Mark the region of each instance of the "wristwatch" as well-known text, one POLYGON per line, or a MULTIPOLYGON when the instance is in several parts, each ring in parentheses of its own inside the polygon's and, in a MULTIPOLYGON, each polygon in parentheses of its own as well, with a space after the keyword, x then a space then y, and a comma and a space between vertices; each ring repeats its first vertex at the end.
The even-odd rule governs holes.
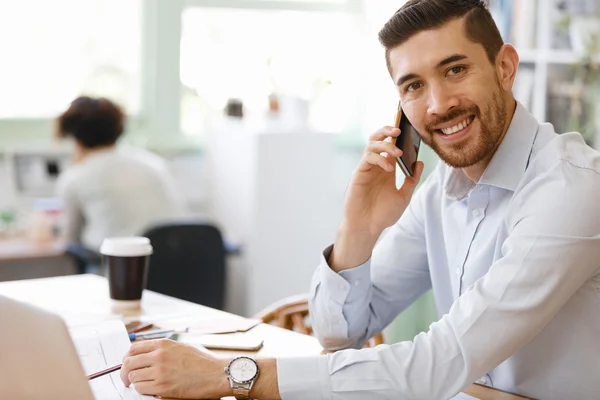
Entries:
POLYGON ((252 358, 244 356, 240 356, 233 359, 224 370, 228 377, 235 398, 239 400, 245 400, 249 399, 250 391, 259 374, 258 363, 252 358))

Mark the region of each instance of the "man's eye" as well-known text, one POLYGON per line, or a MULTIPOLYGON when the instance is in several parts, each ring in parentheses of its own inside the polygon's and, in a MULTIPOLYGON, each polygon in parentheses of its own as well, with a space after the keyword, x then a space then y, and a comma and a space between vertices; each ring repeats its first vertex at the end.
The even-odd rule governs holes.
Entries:
POLYGON ((413 82, 407 86, 406 91, 408 91, 409 92, 418 90, 422 85, 420 82, 413 82))
POLYGON ((465 69, 465 67, 461 66, 457 66, 450 68, 448 71, 449 74, 453 75, 457 75, 464 71, 465 69))

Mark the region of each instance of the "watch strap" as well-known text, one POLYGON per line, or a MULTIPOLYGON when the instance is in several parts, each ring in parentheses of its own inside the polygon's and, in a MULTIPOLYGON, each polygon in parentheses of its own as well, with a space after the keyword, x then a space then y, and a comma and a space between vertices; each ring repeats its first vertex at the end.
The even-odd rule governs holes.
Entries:
POLYGON ((250 384, 248 384, 240 385, 235 383, 232 385, 233 393, 234 397, 238 400, 248 400, 249 398, 250 388, 250 384))

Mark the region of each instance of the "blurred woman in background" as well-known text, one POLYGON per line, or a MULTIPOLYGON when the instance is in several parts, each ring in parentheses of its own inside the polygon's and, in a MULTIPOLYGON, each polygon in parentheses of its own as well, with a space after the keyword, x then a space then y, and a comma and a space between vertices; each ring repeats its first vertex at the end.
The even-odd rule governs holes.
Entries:
POLYGON ((75 143, 74 163, 59 176, 57 184, 58 195, 63 201, 64 207, 66 238, 71 244, 81 245, 85 249, 97 252, 105 237, 140 235, 153 224, 182 216, 184 212, 182 199, 163 159, 152 153, 139 149, 124 149, 116 147, 124 129, 125 115, 119 107, 107 99, 84 97, 74 99, 69 108, 57 119, 57 134, 63 138, 73 138, 75 143))

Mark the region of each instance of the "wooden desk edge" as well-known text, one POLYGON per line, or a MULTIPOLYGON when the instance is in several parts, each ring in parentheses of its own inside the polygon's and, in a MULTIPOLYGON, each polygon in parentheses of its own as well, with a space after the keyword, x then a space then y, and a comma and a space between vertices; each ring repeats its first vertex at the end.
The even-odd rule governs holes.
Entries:
POLYGON ((475 397, 481 400, 537 400, 532 398, 519 395, 507 392, 491 387, 475 383, 463 391, 467 394, 475 397))

